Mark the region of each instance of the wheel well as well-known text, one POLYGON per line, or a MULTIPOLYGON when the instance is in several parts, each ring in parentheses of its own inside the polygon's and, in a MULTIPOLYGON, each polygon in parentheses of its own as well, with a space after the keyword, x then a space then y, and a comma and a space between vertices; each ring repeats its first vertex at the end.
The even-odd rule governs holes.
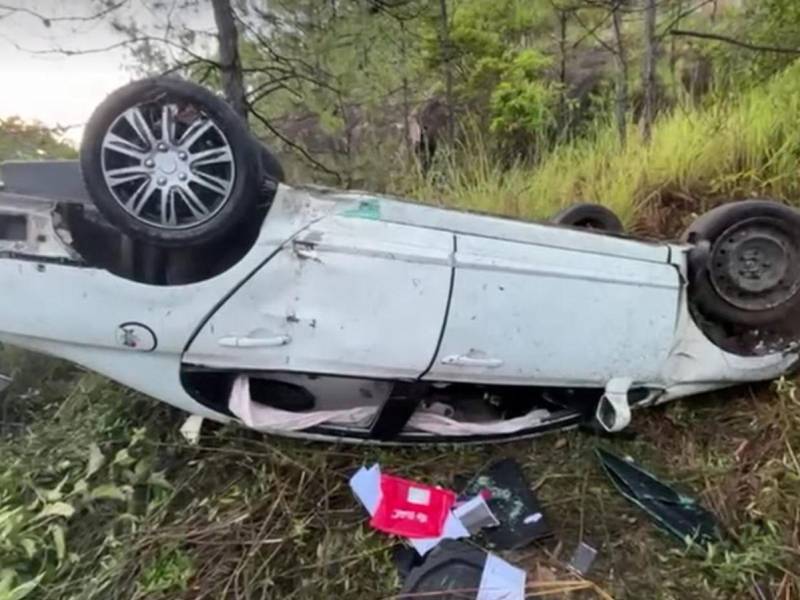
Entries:
POLYGON ((268 209, 266 205, 258 207, 254 218, 246 220, 224 238, 202 246, 190 248, 167 248, 143 241, 131 239, 109 223, 92 207, 79 204, 65 204, 59 207, 59 212, 72 238, 72 247, 90 266, 106 270, 120 277, 141 283, 166 286, 190 284, 209 279, 226 271, 239 261, 254 245, 268 209))

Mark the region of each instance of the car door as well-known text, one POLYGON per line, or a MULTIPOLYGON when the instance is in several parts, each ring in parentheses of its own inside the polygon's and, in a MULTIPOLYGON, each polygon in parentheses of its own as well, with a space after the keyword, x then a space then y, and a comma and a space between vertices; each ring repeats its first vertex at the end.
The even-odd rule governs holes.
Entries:
POLYGON ((678 271, 668 263, 642 259, 635 246, 628 255, 604 253, 604 240, 620 241, 587 232, 580 249, 575 249, 470 235, 458 235, 452 300, 441 346, 426 380, 463 381, 505 384, 602 386, 613 377, 630 377, 637 381, 656 380, 672 344, 679 302, 680 282, 678 271))
POLYGON ((453 233, 384 222, 361 216, 326 216, 291 240, 217 309, 194 339, 184 357, 184 362, 216 368, 239 370, 274 370, 381 378, 416 378, 423 374, 433 359, 444 322, 452 273, 453 233))

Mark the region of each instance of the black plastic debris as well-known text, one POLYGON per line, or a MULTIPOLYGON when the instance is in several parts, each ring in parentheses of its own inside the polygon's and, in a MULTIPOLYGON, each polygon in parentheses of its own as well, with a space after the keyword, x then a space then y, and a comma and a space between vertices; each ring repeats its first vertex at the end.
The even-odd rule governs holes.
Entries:
POLYGON ((399 577, 401 582, 405 581, 412 569, 421 565, 424 559, 413 548, 403 544, 398 544, 392 548, 392 559, 394 564, 397 569, 399 577))
POLYGON ((659 527, 682 540, 703 545, 721 540, 720 529, 715 516, 692 498, 679 493, 630 461, 625 460, 605 450, 597 448, 596 453, 606 473, 623 496, 646 512, 659 527))
POLYGON ((487 505, 499 522, 498 526, 483 530, 482 534, 490 548, 503 550, 521 548, 535 541, 552 536, 553 532, 544 515, 541 505, 532 492, 519 464, 514 459, 505 459, 494 464, 471 480, 463 492, 464 496, 472 496, 488 491, 487 505))
POLYGON ((444 540, 430 552, 422 564, 411 569, 397 598, 401 599, 424 598, 428 600, 473 600, 477 597, 486 560, 488 555, 480 549, 456 540, 444 540))

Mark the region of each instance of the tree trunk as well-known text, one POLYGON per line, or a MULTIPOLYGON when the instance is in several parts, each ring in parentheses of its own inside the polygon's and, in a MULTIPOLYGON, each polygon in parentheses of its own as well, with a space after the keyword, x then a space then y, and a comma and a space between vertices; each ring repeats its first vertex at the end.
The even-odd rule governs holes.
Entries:
POLYGON ((612 19, 616 48, 617 71, 615 89, 615 113, 620 141, 623 146, 626 144, 627 131, 628 91, 628 67, 626 51, 622 35, 622 27, 620 11, 621 0, 615 0, 612 9, 612 19))
POLYGON ((560 105, 559 110, 562 133, 566 131, 569 125, 569 119, 567 113, 568 108, 567 103, 567 36, 568 14, 566 10, 559 10, 559 51, 560 57, 559 72, 560 94, 559 103, 560 105))
POLYGON ((405 22, 400 19, 400 44, 401 60, 402 82, 403 122, 404 124, 403 131, 406 156, 409 160, 413 160, 414 155, 410 127, 411 114, 410 103, 410 86, 408 76, 408 62, 407 39, 407 34, 405 22))
POLYGON ((234 19, 234 15, 230 0, 211 0, 216 25, 219 48, 219 61, 221 72, 221 82, 225 97, 235 111, 246 121, 248 114, 242 67, 238 47, 238 33, 234 19))
MULTIPOLYGON (((673 95, 676 99, 679 93, 679 86, 677 68, 678 61, 677 42, 676 36, 670 36, 669 59, 670 71, 673 89, 673 95)), ((676 18, 673 22, 673 27, 678 25, 680 17, 683 11, 683 6, 684 0, 677 0, 675 7, 676 18)))
POLYGON ((441 26, 440 43, 442 54, 445 83, 445 89, 447 109, 448 113, 447 118, 447 126, 448 142, 453 142, 455 131, 453 100, 453 80, 451 60, 452 58, 452 48, 450 47, 449 26, 447 4, 447 0, 440 0, 440 12, 441 26))
POLYGON ((658 55, 658 41, 656 36, 657 0, 644 0, 645 4, 644 23, 645 27, 644 36, 645 49, 644 54, 644 62, 642 75, 644 96, 641 126, 642 136, 646 142, 650 142, 652 131, 652 125, 656 114, 658 89, 656 68, 658 55))

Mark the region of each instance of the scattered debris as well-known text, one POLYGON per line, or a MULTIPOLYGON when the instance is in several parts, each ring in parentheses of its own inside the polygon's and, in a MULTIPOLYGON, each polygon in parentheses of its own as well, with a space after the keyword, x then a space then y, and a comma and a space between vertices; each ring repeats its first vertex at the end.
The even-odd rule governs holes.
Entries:
POLYGON ((636 465, 632 460, 625 460, 602 449, 597 449, 596 452, 606 473, 623 496, 646 512, 660 528, 689 543, 695 542, 703 545, 721 540, 720 529, 713 514, 698 504, 696 500, 679 493, 636 465))
POLYGON ((465 495, 479 495, 485 490, 489 496, 486 502, 489 508, 499 522, 497 526, 482 532, 489 546, 496 549, 514 549, 522 547, 534 541, 552 536, 552 531, 544 516, 544 512, 525 478, 519 463, 512 459, 505 459, 492 465, 472 480, 465 489, 465 495))
POLYGON ((526 571, 512 565, 493 554, 488 554, 479 586, 477 600, 525 600, 526 571))
POLYGON ((434 600, 450 600, 471 598, 477 600, 521 600, 525 598, 526 572, 513 566, 499 557, 459 541, 446 540, 431 552, 421 565, 411 570, 398 597, 407 599, 421 597, 434 600))
POLYGON ((398 573, 399 579, 401 582, 405 581, 413 569, 421 565, 424 558, 419 555, 415 549, 403 543, 399 543, 392 548, 392 559, 398 573))
POLYGON ((371 468, 361 467, 351 478, 349 484, 354 494, 371 516, 376 512, 380 499, 380 476, 381 474, 379 465, 376 463, 371 468))
POLYGON ((568 566, 571 575, 560 581, 552 569, 537 563, 529 584, 527 572, 494 554, 460 539, 480 534, 483 541, 495 548, 514 549, 553 535, 542 510, 526 481, 519 463, 511 459, 505 459, 492 465, 469 482, 463 495, 457 498, 451 491, 382 473, 379 464, 361 468, 349 479, 352 491, 371 516, 370 523, 375 529, 404 537, 405 544, 394 549, 394 559, 402 584, 398 599, 425 598, 429 600, 523 600, 529 595, 562 598, 573 592, 590 590, 605 598, 611 598, 592 583, 582 579, 589 571, 598 553, 593 547, 583 541, 578 545, 568 566))
POLYGON ((471 499, 457 505, 453 513, 461 522, 471 535, 475 535, 485 528, 497 527, 500 523, 487 504, 483 494, 479 494, 471 499))
POLYGON ((197 445, 199 441, 204 420, 204 417, 197 415, 190 415, 181 427, 179 432, 190 445, 197 445))
POLYGON ((376 464, 369 468, 362 467, 350 480, 350 486, 356 496, 372 517, 370 524, 376 529, 407 538, 410 543, 422 556, 444 539, 455 539, 467 537, 471 534, 452 510, 456 497, 452 491, 407 480, 390 475, 381 474, 380 465, 376 464))
POLYGON ((410 571, 397 599, 407 599, 423 597, 432 600, 451 600, 475 597, 480 585, 487 555, 483 550, 455 540, 445 540, 427 556, 424 562, 410 571))
POLYGON ((589 572, 595 560, 598 553, 596 549, 584 542, 580 542, 574 552, 568 564, 568 567, 582 576, 586 576, 589 572))
POLYGON ((380 500, 370 522, 371 526, 383 532, 411 538, 425 538, 441 536, 445 526, 445 521, 452 517, 450 511, 455 502, 456 496, 454 492, 437 487, 421 484, 402 478, 386 474, 380 474, 380 500))

